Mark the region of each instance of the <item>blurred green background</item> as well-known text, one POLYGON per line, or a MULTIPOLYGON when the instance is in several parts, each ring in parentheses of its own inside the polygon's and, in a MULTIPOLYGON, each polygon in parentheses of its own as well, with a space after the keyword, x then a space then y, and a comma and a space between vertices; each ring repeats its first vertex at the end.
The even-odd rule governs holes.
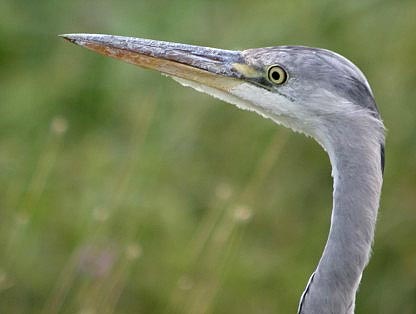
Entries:
POLYGON ((416 313, 416 106, 416 2, 412 0, 309 1, 218 1, 187 0, 177 1, 5 1, 0 3, 0 313, 295 313, 300 295, 318 261, 327 236, 330 216, 332 183, 328 158, 315 141, 276 126, 272 122, 181 86, 155 73, 97 55, 63 41, 56 34, 80 32, 118 34, 234 49, 290 44, 324 47, 345 55, 359 66, 369 79, 388 130, 385 179, 373 257, 364 274, 357 300, 357 313, 416 313))

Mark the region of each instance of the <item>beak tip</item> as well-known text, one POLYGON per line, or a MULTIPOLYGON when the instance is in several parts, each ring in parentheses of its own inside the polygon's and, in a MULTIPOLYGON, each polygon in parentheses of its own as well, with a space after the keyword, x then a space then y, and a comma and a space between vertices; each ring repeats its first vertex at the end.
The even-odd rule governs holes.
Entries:
POLYGON ((72 43, 77 44, 77 39, 75 35, 76 34, 61 34, 57 36, 60 37, 67 41, 71 42, 72 43))
POLYGON ((81 33, 77 34, 73 33, 75 34, 61 34, 57 36, 60 37, 69 42, 74 43, 72 44, 82 45, 89 40, 93 39, 93 35, 89 34, 83 34, 81 33))

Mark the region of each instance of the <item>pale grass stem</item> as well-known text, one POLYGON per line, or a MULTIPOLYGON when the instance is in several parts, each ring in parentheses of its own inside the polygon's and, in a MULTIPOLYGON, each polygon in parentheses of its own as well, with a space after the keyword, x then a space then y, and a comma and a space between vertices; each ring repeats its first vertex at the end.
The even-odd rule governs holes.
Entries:
MULTIPOLYGON (((130 271, 130 267, 142 254, 142 250, 139 244, 130 240, 135 236, 131 234, 124 236, 127 244, 121 250, 119 245, 115 248, 116 260, 109 270, 102 276, 88 280, 81 280, 77 271, 79 260, 78 253, 71 258, 63 269, 50 296, 45 304, 43 314, 53 314, 61 312, 64 306, 75 302, 75 307, 79 308, 81 313, 99 313, 109 314, 114 313, 120 296, 125 286, 126 279, 130 271), (78 284, 82 285, 77 290, 76 297, 72 298, 68 297, 68 292, 78 284)), ((139 122, 135 121, 137 129, 132 134, 130 144, 131 148, 125 162, 120 162, 122 166, 114 180, 114 187, 107 203, 92 210, 92 218, 96 222, 89 227, 88 238, 84 238, 79 248, 86 245, 95 245, 102 242, 101 235, 105 233, 107 226, 112 214, 123 204, 131 185, 131 179, 140 157, 137 153, 137 148, 144 145, 150 127, 153 121, 154 113, 157 108, 156 104, 151 106, 142 106, 143 113, 136 114, 143 119, 139 122)), ((146 103, 156 103, 147 99, 146 103)), ((132 100, 137 106, 137 100, 132 100)))
POLYGON ((197 230, 190 248, 189 270, 180 277, 179 283, 185 279, 189 283, 186 289, 181 289, 181 285, 177 285, 172 292, 170 303, 167 312, 174 310, 179 312, 196 314, 210 313, 217 293, 233 256, 233 252, 241 242, 243 236, 244 226, 251 218, 254 213, 255 197, 279 157, 288 137, 288 132, 280 131, 273 138, 255 167, 249 180, 240 193, 227 193, 228 197, 217 199, 212 209, 201 223, 197 230), (232 195, 238 195, 232 199, 232 195), (201 273, 205 274, 201 278, 201 273))
POLYGON ((9 263, 12 263, 21 241, 25 235, 25 231, 34 215, 35 215, 41 210, 37 207, 45 188, 48 179, 52 172, 59 154, 61 144, 63 140, 63 136, 66 132, 68 128, 68 124, 66 118, 59 116, 57 116, 52 119, 48 136, 45 146, 40 155, 32 176, 30 180, 27 188, 23 193, 20 201, 16 208, 15 224, 11 231, 6 250, 9 263))

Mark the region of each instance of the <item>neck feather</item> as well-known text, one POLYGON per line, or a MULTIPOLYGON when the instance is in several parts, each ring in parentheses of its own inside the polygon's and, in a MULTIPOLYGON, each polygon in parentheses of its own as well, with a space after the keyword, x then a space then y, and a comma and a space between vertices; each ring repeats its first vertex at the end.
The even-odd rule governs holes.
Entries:
MULTIPOLYGON (((381 159, 380 155, 381 143, 384 143, 383 128, 381 122, 374 119, 369 119, 374 122, 373 127, 368 127, 370 123, 365 123, 367 128, 353 127, 362 125, 362 121, 355 121, 352 126, 350 122, 346 124, 346 128, 339 132, 334 132, 328 137, 320 141, 328 152, 332 166, 334 179, 333 208, 329 236, 324 251, 317 268, 312 276, 302 297, 298 312, 302 314, 326 313, 349 314, 354 313, 355 295, 359 285, 363 271, 369 260, 374 234, 382 182, 381 159)), ((343 129, 338 122, 336 130, 343 129)))

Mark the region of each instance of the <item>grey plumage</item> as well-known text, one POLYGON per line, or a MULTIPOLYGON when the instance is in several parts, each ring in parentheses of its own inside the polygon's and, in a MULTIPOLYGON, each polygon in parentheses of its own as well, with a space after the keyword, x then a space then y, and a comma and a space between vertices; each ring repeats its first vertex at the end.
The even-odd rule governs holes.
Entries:
POLYGON ((298 311, 302 314, 350 314, 354 312, 356 292, 364 269, 369 259, 374 233, 382 183, 382 172, 384 165, 384 127, 370 87, 362 72, 352 63, 336 53, 322 49, 298 46, 282 46, 234 51, 120 36, 81 34, 71 34, 62 36, 72 42, 97 52, 147 68, 155 69, 171 77, 180 83, 233 104, 243 109, 253 111, 278 123, 314 138, 327 151, 332 167, 332 175, 334 179, 333 206, 329 236, 322 256, 302 296, 298 311), (269 76, 271 68, 278 68, 284 79, 273 80, 269 76))
POLYGON ((246 61, 256 65, 261 68, 268 64, 278 63, 285 67, 291 74, 292 81, 299 80, 303 84, 308 83, 298 90, 297 97, 301 97, 311 90, 318 88, 325 89, 334 93, 340 97, 344 98, 355 104, 371 110, 379 118, 379 112, 370 87, 364 75, 355 65, 345 58, 338 54, 328 50, 302 46, 279 46, 275 47, 250 49, 243 52, 246 61))

